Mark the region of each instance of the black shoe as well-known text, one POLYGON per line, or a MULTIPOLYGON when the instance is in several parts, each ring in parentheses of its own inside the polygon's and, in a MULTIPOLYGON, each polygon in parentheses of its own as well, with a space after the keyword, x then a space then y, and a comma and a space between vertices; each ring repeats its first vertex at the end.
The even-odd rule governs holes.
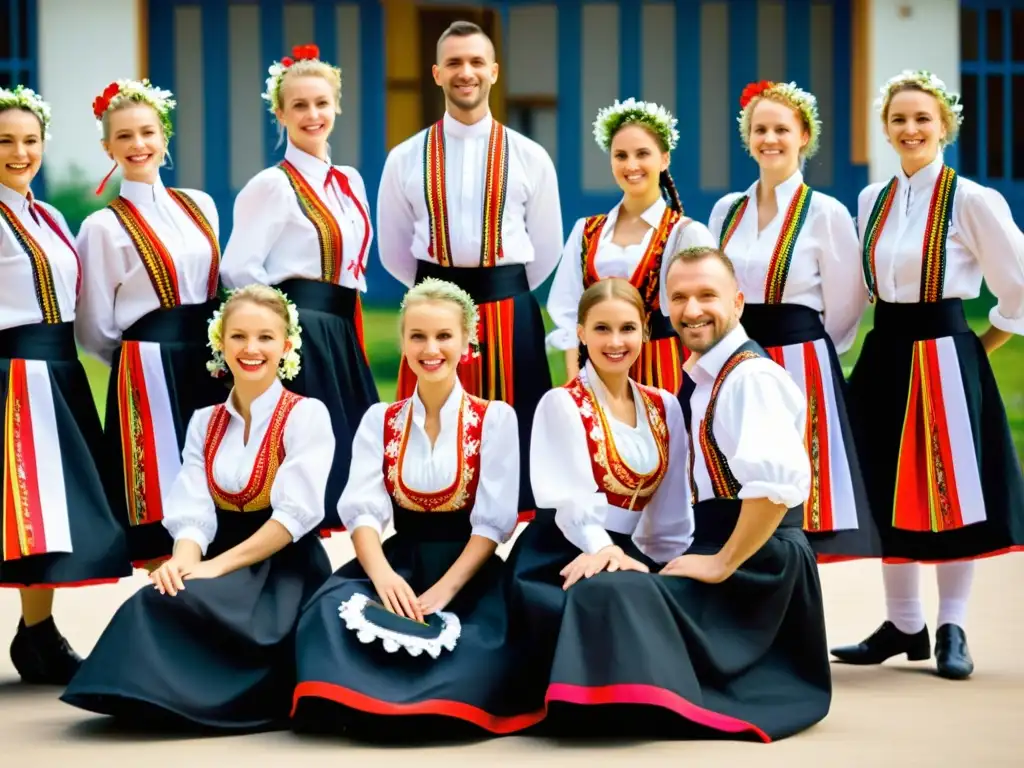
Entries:
POLYGON ((974 670, 974 664, 969 650, 965 632, 961 627, 953 624, 942 624, 936 632, 935 652, 938 675, 947 679, 960 680, 968 678, 974 670))
POLYGON ((927 626, 915 634, 908 634, 901 631, 890 621, 885 621, 873 634, 859 644, 830 649, 832 655, 846 663, 858 665, 869 665, 880 664, 892 657, 905 653, 908 661, 922 661, 930 658, 930 642, 927 626))
POLYGON ((57 685, 66 686, 77 671, 82 661, 58 630, 51 617, 44 621, 27 628, 23 620, 19 622, 18 630, 10 647, 10 654, 13 665, 24 683, 43 685, 57 685))

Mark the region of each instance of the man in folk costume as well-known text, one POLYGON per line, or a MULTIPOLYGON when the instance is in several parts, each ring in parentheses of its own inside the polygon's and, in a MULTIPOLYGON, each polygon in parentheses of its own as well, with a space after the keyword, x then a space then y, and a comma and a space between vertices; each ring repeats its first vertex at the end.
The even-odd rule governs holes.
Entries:
MULTIPOLYGON (((517 411, 521 451, 528 451, 534 407, 551 385, 544 343, 544 328, 538 304, 531 291, 541 285, 555 268, 562 250, 562 221, 556 174, 551 158, 540 145, 494 120, 487 99, 499 73, 493 43, 478 25, 462 21, 453 23, 439 38, 433 77, 445 94, 446 112, 441 120, 395 147, 387 157, 381 181, 377 207, 379 250, 384 268, 408 287, 430 276, 447 280, 466 290, 480 307, 479 344, 459 365, 459 377, 467 392, 486 399, 507 401, 517 411)), ((526 456, 521 460, 520 512, 533 511, 526 456)), ((397 399, 410 397, 416 381, 404 360, 399 373, 397 399)))

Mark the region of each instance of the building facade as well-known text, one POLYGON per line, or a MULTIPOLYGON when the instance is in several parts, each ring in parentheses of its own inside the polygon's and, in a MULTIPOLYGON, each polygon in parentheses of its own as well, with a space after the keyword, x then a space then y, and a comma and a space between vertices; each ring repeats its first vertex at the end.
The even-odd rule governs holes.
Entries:
MULTIPOLYGON (((417 2, 413 0, 45 0, 0 0, 10 8, 7 36, 0 32, 0 83, 27 82, 38 88, 54 107, 54 138, 47 150, 45 182, 49 188, 93 186, 109 169, 89 107, 94 96, 113 78, 146 76, 175 93, 179 104, 166 183, 206 189, 219 204, 225 241, 230 229, 233 197, 252 175, 281 157, 280 137, 261 97, 267 66, 299 43, 313 42, 343 70, 343 109, 331 143, 334 161, 360 167, 373 200, 387 150, 442 115, 443 100, 429 73, 438 34, 455 18, 476 20, 495 39, 501 71, 491 102, 496 117, 532 137, 549 150, 557 168, 567 234, 575 218, 611 208, 619 197, 604 154, 593 142, 590 125, 598 108, 631 95, 665 104, 678 118, 680 138, 671 169, 689 214, 704 220, 721 194, 749 186, 757 170, 741 145, 735 120, 742 86, 756 79, 790 79, 817 94, 824 126, 820 152, 804 169, 809 183, 854 208, 858 191, 870 181, 884 179, 896 170, 896 154, 888 147, 872 104, 882 81, 905 68, 928 68, 963 93, 966 119, 961 139, 947 154, 947 161, 968 175, 1003 192, 1024 222, 1024 132, 1012 128, 1024 118, 1024 0, 594 0, 463 2, 417 2)), ((400 288, 374 263, 370 299, 394 299, 400 288)))

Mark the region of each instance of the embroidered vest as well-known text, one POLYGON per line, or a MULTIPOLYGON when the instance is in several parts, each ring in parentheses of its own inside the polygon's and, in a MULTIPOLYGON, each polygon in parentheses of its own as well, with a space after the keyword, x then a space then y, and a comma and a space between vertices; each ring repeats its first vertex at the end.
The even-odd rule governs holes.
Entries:
POLYGON ((236 493, 230 493, 220 488, 214 477, 213 467, 217 452, 226 433, 230 417, 225 405, 219 405, 215 407, 207 429, 204 452, 207 481, 209 490, 216 507, 229 511, 248 512, 270 508, 271 491, 278 469, 285 458, 284 433, 288 417, 295 406, 303 398, 287 390, 283 390, 260 446, 249 481, 243 489, 236 493))
MULTIPOLYGON (((718 398, 721 388, 729 374, 739 365, 748 360, 762 358, 770 359, 763 349, 753 341, 747 341, 732 354, 722 367, 713 384, 704 418, 700 422, 695 431, 692 426, 692 415, 689 402, 685 404, 684 412, 691 438, 689 442, 689 473, 692 501, 695 505, 699 498, 694 472, 695 456, 695 443, 699 442, 715 498, 736 499, 741 486, 731 471, 726 457, 717 444, 713 430, 713 424, 718 398)), ((683 384, 687 399, 692 395, 693 387, 683 384)))
POLYGON ((401 473, 412 424, 412 399, 408 398, 391 404, 386 410, 383 435, 384 445, 383 472, 385 487, 396 504, 405 509, 418 512, 450 512, 471 508, 475 502, 475 495, 479 481, 483 422, 489 401, 464 393, 459 409, 456 442, 458 453, 455 479, 447 488, 432 492, 421 491, 408 487, 402 480, 401 473))
POLYGON ((643 403, 643 408, 658 450, 658 463, 652 471, 645 474, 637 472, 627 465, 617 452, 610 424, 594 393, 579 376, 564 386, 578 408, 584 428, 595 482, 600 490, 606 494, 609 503, 617 507, 638 512, 643 510, 663 480, 668 466, 669 436, 663 399, 656 389, 637 385, 637 391, 643 403))
MULTIPOLYGON (((688 226, 692 221, 670 207, 666 207, 658 226, 653 233, 645 251, 629 279, 630 283, 640 292, 648 312, 652 312, 660 308, 660 278, 663 256, 667 241, 677 223, 682 220, 682 228, 688 226)), ((581 263, 584 290, 601 279, 596 270, 596 257, 601 234, 607 219, 606 213, 586 218, 581 243, 581 263)))

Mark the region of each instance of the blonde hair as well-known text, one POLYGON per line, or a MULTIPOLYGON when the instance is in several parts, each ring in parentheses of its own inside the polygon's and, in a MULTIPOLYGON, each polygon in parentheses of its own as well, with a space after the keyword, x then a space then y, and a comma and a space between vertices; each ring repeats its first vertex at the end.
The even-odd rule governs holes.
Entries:
MULTIPOLYGON (((594 307, 611 300, 620 300, 637 308, 645 343, 649 339, 648 312, 641 295, 633 284, 622 278, 606 278, 593 283, 583 293, 578 304, 577 322, 580 327, 584 327, 589 313, 594 307)), ((589 355, 586 345, 580 340, 577 351, 578 366, 581 370, 589 359, 589 355)))
POLYGON ((892 98, 898 93, 914 91, 924 93, 933 97, 937 103, 940 119, 945 129, 946 135, 944 139, 940 140, 940 145, 948 145, 955 142, 962 119, 955 111, 945 96, 917 82, 902 82, 886 90, 885 95, 882 100, 880 114, 883 125, 887 130, 889 113, 892 98))
POLYGON ((406 311, 410 306, 432 302, 447 302, 453 304, 459 309, 461 317, 461 327, 469 345, 474 346, 478 343, 477 328, 479 317, 475 303, 466 291, 453 283, 435 278, 426 278, 407 292, 401 304, 399 315, 399 329, 404 332, 404 323, 406 311))
POLYGON ((335 102, 335 114, 341 114, 342 74, 341 69, 318 59, 300 59, 284 70, 274 91, 272 107, 275 112, 284 110, 284 100, 283 96, 286 83, 290 80, 298 77, 313 76, 323 78, 331 87, 335 102))
POLYGON ((284 297, 281 293, 268 286, 259 284, 252 284, 234 291, 224 303, 221 309, 222 322, 226 323, 231 311, 242 303, 249 303, 269 309, 283 321, 287 333, 290 323, 288 306, 284 297))

